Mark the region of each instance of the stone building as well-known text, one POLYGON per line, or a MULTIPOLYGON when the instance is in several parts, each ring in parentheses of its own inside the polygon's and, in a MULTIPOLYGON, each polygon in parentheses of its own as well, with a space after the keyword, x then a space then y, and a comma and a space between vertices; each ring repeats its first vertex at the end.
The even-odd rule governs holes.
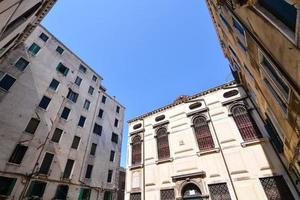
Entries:
POLYGON ((103 78, 39 24, 25 42, 16 49, 2 58, 0 65, 0 185, 0 198, 17 199, 61 199, 97 200, 102 199, 108 200, 117 199, 118 178, 120 163, 121 144, 125 108, 107 93, 101 82, 103 78))
POLYGON ((243 84, 248 94, 257 106, 260 115, 263 120, 266 127, 269 131, 271 141, 285 166, 288 170, 299 191, 300 187, 300 157, 299 152, 300 142, 299 138, 300 134, 300 24, 300 0, 207 0, 207 4, 223 50, 225 55, 231 63, 231 69, 236 80, 243 84))
POLYGON ((262 120, 255 107, 240 84, 231 82, 191 96, 181 96, 172 103, 163 107, 137 117, 129 121, 129 130, 128 153, 126 180, 126 200, 153 200, 196 199, 225 200, 234 199, 252 200, 257 199, 261 200, 274 199, 295 200, 300 198, 292 182, 270 142, 270 138, 262 120))
POLYGON ((9 49, 11 49, 21 42, 25 40, 34 29, 40 22, 53 6, 57 0, 2 0, 0 3, 0 57, 4 55, 9 49))
POLYGON ((119 180, 118 195, 118 200, 124 200, 125 190, 126 173, 126 169, 122 167, 121 167, 119 171, 119 180))

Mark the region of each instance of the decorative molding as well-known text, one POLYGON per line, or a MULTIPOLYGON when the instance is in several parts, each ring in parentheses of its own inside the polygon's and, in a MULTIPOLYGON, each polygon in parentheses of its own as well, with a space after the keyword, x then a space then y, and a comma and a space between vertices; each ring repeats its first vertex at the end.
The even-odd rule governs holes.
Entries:
POLYGON ((246 141, 241 143, 241 146, 245 148, 245 147, 258 144, 267 142, 269 140, 265 138, 259 138, 251 141, 246 141))
POLYGON ((153 129, 163 126, 169 124, 169 122, 167 119, 166 121, 162 121, 164 122, 157 123, 153 125, 153 129))
POLYGON ((197 154, 199 157, 207 154, 217 153, 220 152, 220 148, 212 148, 214 149, 204 150, 206 151, 201 151, 197 152, 197 154))
POLYGON ((145 131, 145 129, 140 129, 142 130, 137 130, 129 133, 130 136, 137 135, 135 134, 141 133, 145 131))
POLYGON ((156 165, 165 163, 169 162, 173 162, 174 159, 173 158, 169 158, 167 159, 162 159, 158 160, 154 163, 158 164, 156 165))
POLYGON ((175 182, 179 180, 184 180, 189 179, 201 177, 199 178, 204 178, 206 177, 206 173, 205 171, 201 171, 199 172, 193 173, 180 175, 174 176, 171 177, 173 182, 175 182))
POLYGON ((196 110, 192 112, 187 113, 186 116, 189 117, 200 114, 204 112, 208 112, 208 108, 201 108, 203 109, 196 110))
POLYGON ((141 168, 145 167, 144 166, 143 164, 138 164, 140 165, 129 166, 129 168, 128 166, 129 170, 133 170, 141 168))

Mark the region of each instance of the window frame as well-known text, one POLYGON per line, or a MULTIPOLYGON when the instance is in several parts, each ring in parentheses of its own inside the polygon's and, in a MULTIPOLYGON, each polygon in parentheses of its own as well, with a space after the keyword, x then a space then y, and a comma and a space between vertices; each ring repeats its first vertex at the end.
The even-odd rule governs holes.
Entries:
POLYGON ((60 83, 57 79, 53 78, 52 79, 48 87, 50 89, 54 91, 57 91, 59 87, 60 83), (56 82, 54 81, 58 82, 58 83, 55 89, 52 87, 51 86, 51 85, 53 81, 56 82))
POLYGON ((24 72, 29 65, 30 63, 28 60, 21 56, 16 60, 16 61, 13 66, 18 70, 22 72, 24 72), (16 66, 17 64, 21 59, 25 60, 27 63, 25 67, 23 68, 22 69, 16 66))
POLYGON ((60 118, 67 121, 71 112, 71 109, 67 107, 64 107, 61 113, 60 118), (63 114, 66 108, 67 111, 68 110, 69 110, 67 115, 66 118, 63 116, 63 114))
POLYGON ((59 128, 56 127, 54 130, 51 138, 50 141, 58 144, 60 141, 63 135, 63 130, 59 128), (53 141, 54 134, 56 133, 56 130, 61 130, 60 136, 58 141, 56 142, 57 141, 53 141))
POLYGON ((76 161, 72 159, 70 159, 68 158, 65 164, 65 167, 63 172, 62 173, 62 178, 65 179, 72 179, 73 171, 74 171, 74 167, 76 163, 76 161), (69 160, 73 161, 72 167, 70 171, 69 176, 67 177, 64 176, 65 174, 66 169, 67 165, 67 164, 69 160))
POLYGON ((44 175, 48 176, 51 171, 51 167, 54 161, 55 155, 56 154, 46 151, 44 154, 43 158, 40 163, 38 173, 44 175), (49 168, 46 174, 40 172, 42 166, 45 158, 46 156, 46 154, 49 154, 53 155, 51 162, 48 168, 49 168))
POLYGON ((49 40, 49 36, 43 32, 42 31, 40 35, 39 36, 39 37, 43 42, 47 42, 49 40), (42 35, 43 37, 43 35, 47 37, 44 39, 43 39, 42 35))
POLYGON ((36 132, 38 128, 41 121, 40 120, 40 119, 32 117, 31 117, 25 128, 24 132, 29 134, 34 135, 36 132), (35 127, 33 132, 29 132, 28 128, 29 130, 29 124, 30 124, 32 120, 36 120, 37 122, 37 123, 36 127, 35 127))
POLYGON ((19 143, 15 145, 15 147, 12 152, 9 158, 8 163, 12 163, 17 165, 21 165, 22 164, 22 160, 23 161, 27 151, 28 151, 28 146, 20 144, 21 143, 19 143), (19 152, 17 152, 17 148, 18 146, 25 147, 26 149, 24 152, 23 156, 22 157, 19 162, 12 162, 15 160, 17 160, 12 158, 17 156, 15 155, 19 152))
POLYGON ((76 150, 78 150, 80 145, 81 139, 82 138, 76 135, 73 137, 72 143, 70 148, 76 150), (78 143, 76 146, 72 146, 77 143, 74 143, 75 139, 75 138, 79 138, 78 143))
POLYGON ((51 98, 45 95, 44 94, 40 101, 38 105, 38 108, 43 110, 47 111, 52 100, 51 98), (46 107, 44 108, 45 107, 41 107, 42 100, 45 98, 47 101, 49 98, 49 102, 48 102, 46 107))
POLYGON ((171 154, 169 138, 169 133, 167 129, 167 127, 163 127, 165 126, 161 127, 160 127, 156 129, 155 134, 156 139, 156 143, 157 151, 156 149, 157 155, 157 157, 158 161, 165 160, 167 160, 171 158, 171 154), (159 140, 163 137, 167 138, 168 152, 168 156, 163 156, 163 158, 160 152, 161 146, 160 148, 159 140), (165 130, 165 132, 163 136, 160 136, 160 132, 159 134, 158 132, 163 129, 165 130))
POLYGON ((38 44, 34 42, 28 47, 28 51, 31 55, 35 56, 40 52, 41 48, 42 47, 38 45, 38 44), (34 51, 35 50, 37 51, 34 51))
POLYGON ((12 84, 13 85, 9 85, 11 86, 7 89, 6 89, 2 87, 0 87, 0 91, 1 90, 5 92, 9 92, 9 91, 14 84, 16 83, 17 79, 13 76, 12 75, 7 73, 3 73, 3 74, 0 78, 0 84, 7 75, 9 77, 15 80, 14 81, 12 84))
MULTIPOLYGON (((209 121, 205 115, 197 115, 192 118, 192 122, 193 130, 199 152, 203 152, 212 150, 216 148, 216 143, 215 143, 211 129, 211 127, 209 125, 209 121), (195 130, 198 128, 203 128, 205 125, 209 133, 211 142, 212 142, 210 147, 206 147, 204 146, 200 147, 201 145, 198 140, 198 139, 197 135, 201 132, 198 132, 201 130, 195 130), (201 126, 196 126, 195 121, 199 118, 201 118, 205 120, 205 124, 201 124, 201 126)), ((202 140, 204 139, 202 138, 201 138, 202 140)), ((208 134, 207 132, 206 134, 208 134)))

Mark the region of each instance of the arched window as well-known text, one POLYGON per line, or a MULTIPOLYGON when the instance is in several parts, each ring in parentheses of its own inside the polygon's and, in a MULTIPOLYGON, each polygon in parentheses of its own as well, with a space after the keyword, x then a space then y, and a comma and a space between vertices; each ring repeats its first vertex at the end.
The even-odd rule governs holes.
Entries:
POLYGON ((201 193, 200 189, 194 184, 190 183, 186 185, 183 188, 181 194, 182 192, 182 197, 184 200, 187 199, 185 200, 192 199, 201 199, 199 198, 203 199, 201 197, 201 193))
POLYGON ((169 145, 168 140, 168 134, 166 128, 161 128, 157 130, 157 144, 158 154, 158 158, 159 160, 164 159, 166 159, 170 157, 169 145))
POLYGON ((205 117, 201 116, 198 116, 200 117, 196 117, 193 121, 193 124, 197 141, 199 149, 202 150, 206 150, 214 148, 214 144, 210 130, 205 117))
POLYGON ((132 141, 132 165, 137 165, 141 164, 141 137, 139 136, 135 136, 132 141))
POLYGON ((253 140, 259 138, 263 137, 262 136, 259 130, 251 117, 248 113, 247 109, 242 105, 236 105, 231 108, 231 111, 233 115, 234 120, 239 130, 244 141, 248 141, 253 140))

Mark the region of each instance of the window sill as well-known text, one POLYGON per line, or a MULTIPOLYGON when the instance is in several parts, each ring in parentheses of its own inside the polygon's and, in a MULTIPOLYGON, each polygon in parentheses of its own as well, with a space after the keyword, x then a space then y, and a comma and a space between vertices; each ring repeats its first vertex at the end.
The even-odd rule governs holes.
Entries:
POLYGON ((12 163, 10 162, 5 163, 8 165, 19 167, 22 165, 20 164, 12 163))
POLYGON ((220 149, 218 148, 215 148, 207 150, 197 152, 197 155, 200 156, 208 154, 216 153, 220 152, 220 149))
POLYGON ((132 170, 136 169, 143 168, 144 165, 142 164, 137 165, 129 166, 129 169, 132 170))
POLYGON ((258 139, 253 140, 244 142, 241 143, 242 148, 243 147, 245 147, 258 144, 263 143, 264 143, 268 140, 264 138, 260 138, 258 139))
POLYGON ((161 159, 154 162, 158 165, 159 164, 170 162, 173 162, 174 159, 172 158, 169 158, 165 159, 161 159))

